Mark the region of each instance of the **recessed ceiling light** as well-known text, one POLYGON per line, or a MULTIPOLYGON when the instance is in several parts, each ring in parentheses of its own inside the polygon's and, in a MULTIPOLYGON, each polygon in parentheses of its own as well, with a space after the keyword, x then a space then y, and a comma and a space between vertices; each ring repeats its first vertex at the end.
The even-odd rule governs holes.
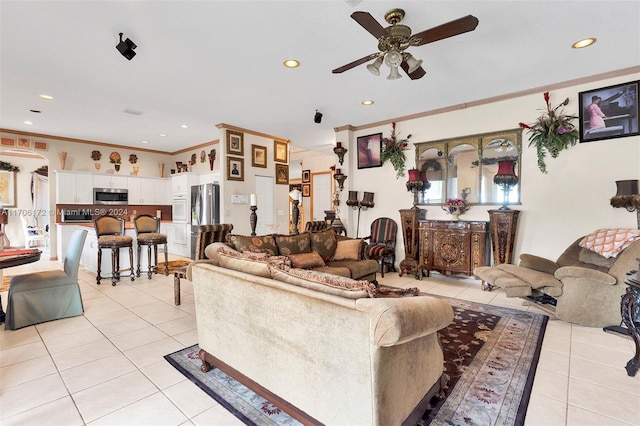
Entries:
POLYGON ((145 140, 142 140, 141 143, 144 144, 148 144, 149 142, 145 140))
POLYGON ((23 121, 23 124, 32 125, 33 123, 34 122, 28 121, 23 121))
POLYGON ((293 59, 288 59, 290 60, 285 60, 283 63, 285 67, 290 68, 295 68, 299 66, 300 64, 301 63, 297 60, 293 59))
POLYGON ((374 101, 372 100, 363 100, 361 103, 361 104, 366 106, 374 104, 374 101))
POLYGON ((160 133, 159 136, 164 137, 168 136, 164 133, 160 133))
POLYGON ((53 100, 53 97, 49 95, 43 94, 42 94, 39 96, 43 99, 48 100, 53 100))
POLYGON ((584 48, 589 46, 595 43, 598 40, 595 38, 587 38, 580 40, 572 44, 572 48, 577 49, 584 48))
POLYGON ((180 127, 185 129, 189 127, 187 126, 189 125, 183 124, 181 125, 180 126, 180 127))

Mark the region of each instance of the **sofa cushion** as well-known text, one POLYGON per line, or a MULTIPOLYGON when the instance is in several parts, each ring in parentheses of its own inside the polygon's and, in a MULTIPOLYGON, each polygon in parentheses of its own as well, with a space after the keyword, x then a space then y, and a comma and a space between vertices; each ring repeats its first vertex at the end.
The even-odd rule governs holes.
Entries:
POLYGON ((215 242, 208 245, 207 246, 204 251, 205 253, 205 257, 210 260, 214 265, 219 266, 219 253, 224 252, 229 253, 233 252, 234 253, 241 253, 228 245, 228 244, 220 242, 215 242))
POLYGON ((579 260, 580 262, 594 265, 607 268, 608 269, 612 267, 615 262, 617 258, 606 258, 591 250, 585 248, 581 248, 579 255, 579 260))
POLYGON ((614 258, 634 241, 640 238, 640 230, 636 229, 631 229, 616 228, 612 229, 599 229, 590 234, 586 235, 580 242, 580 246, 591 250, 606 258, 614 258))
POLYGON ((351 278, 355 279, 359 279, 366 276, 373 274, 375 275, 378 272, 379 268, 377 261, 370 259, 356 261, 352 260, 332 261, 327 263, 327 266, 334 267, 344 267, 349 269, 351 273, 351 278))
POLYGON ((276 268, 271 268, 271 274, 272 278, 280 281, 317 291, 341 297, 352 299, 375 297, 376 290, 375 286, 367 281, 358 281, 321 272, 291 268, 284 270, 276 268))
POLYGON ((226 239, 227 243, 238 251, 242 252, 265 253, 272 255, 279 255, 275 239, 272 235, 256 236, 246 236, 235 234, 227 234, 226 239))
POLYGON ((358 239, 344 239, 338 241, 336 249, 333 258, 333 260, 337 261, 342 260, 360 260, 361 246, 364 240, 358 239))
POLYGON ((322 231, 312 232, 310 236, 311 251, 317 252, 322 258, 326 262, 332 259, 335 253, 337 246, 337 239, 335 231, 331 228, 322 231))
POLYGON ((308 253, 311 251, 310 234, 308 231, 297 235, 275 235, 275 241, 280 255, 284 255, 287 256, 293 254, 308 253))
POLYGON ((326 266, 324 261, 320 255, 316 252, 313 251, 308 253, 292 254, 287 257, 291 260, 291 264, 294 268, 307 269, 311 269, 326 266))
POLYGON ((270 266, 279 268, 291 266, 290 260, 285 256, 272 256, 262 253, 240 253, 236 254, 220 251, 218 256, 219 262, 219 266, 225 268, 247 273, 267 278, 271 278, 270 266))

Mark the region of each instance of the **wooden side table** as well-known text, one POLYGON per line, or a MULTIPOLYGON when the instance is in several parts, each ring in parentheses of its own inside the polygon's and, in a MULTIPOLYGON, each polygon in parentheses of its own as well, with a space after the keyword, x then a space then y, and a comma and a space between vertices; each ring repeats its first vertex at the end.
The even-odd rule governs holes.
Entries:
POLYGON ((180 280, 186 277, 187 266, 183 266, 175 269, 174 274, 174 304, 177 306, 181 304, 180 285, 180 280))

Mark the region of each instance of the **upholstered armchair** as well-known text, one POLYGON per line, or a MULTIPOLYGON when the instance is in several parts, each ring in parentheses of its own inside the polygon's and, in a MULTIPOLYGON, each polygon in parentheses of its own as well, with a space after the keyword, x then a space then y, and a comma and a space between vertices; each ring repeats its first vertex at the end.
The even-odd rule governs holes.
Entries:
POLYGON ((391 270, 395 272, 395 249, 397 229, 397 223, 392 219, 384 217, 374 220, 371 225, 371 234, 363 239, 369 239, 369 245, 367 249, 366 257, 377 261, 380 266, 381 271, 381 275, 384 279, 384 274, 385 264, 391 270))
POLYGON ((508 297, 522 297, 550 302, 547 306, 552 310, 555 303, 555 315, 558 319, 586 326, 599 327, 621 324, 620 300, 626 289, 624 282, 628 272, 637 268, 640 251, 640 240, 636 240, 614 257, 606 258, 593 251, 580 246, 580 241, 585 237, 580 237, 569 246, 556 261, 529 254, 521 254, 519 265, 502 264, 491 267, 479 267, 474 270, 474 275, 481 280, 484 288, 498 287, 504 289, 508 297))
POLYGON ((7 305, 5 330, 13 330, 28 326, 58 319, 82 315, 84 311, 78 280, 78 270, 82 251, 87 234, 87 230, 76 230, 72 235, 65 257, 63 270, 44 271, 15 276, 11 278, 7 305))

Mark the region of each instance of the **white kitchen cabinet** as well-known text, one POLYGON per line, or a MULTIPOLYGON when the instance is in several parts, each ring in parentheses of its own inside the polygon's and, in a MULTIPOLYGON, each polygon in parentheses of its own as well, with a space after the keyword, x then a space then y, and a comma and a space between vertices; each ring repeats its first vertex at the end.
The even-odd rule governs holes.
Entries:
POLYGON ((112 174, 94 174, 93 179, 93 186, 97 188, 127 188, 127 176, 123 176, 112 174))
POLYGON ((147 205, 170 204, 162 202, 165 195, 165 182, 163 179, 138 177, 127 177, 128 199, 128 203, 131 204, 147 205))
POLYGON ((56 203, 61 204, 93 204, 93 191, 94 183, 93 174, 89 173, 55 171, 56 175, 56 203))

